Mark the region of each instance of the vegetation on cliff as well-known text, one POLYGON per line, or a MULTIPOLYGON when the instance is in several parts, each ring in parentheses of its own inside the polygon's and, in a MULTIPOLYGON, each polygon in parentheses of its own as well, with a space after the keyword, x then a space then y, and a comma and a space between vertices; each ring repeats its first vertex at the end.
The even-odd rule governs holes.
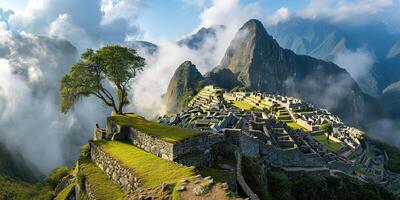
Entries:
POLYGON ((54 169, 53 169, 51 173, 45 178, 45 182, 50 186, 54 188, 61 182, 62 178, 68 175, 70 171, 70 169, 66 167, 59 167, 54 169))
POLYGON ((75 188, 76 184, 77 183, 73 183, 69 185, 60 192, 54 199, 55 200, 66 200, 67 197, 74 188, 75 188))
POLYGON ((27 167, 27 163, 23 160, 21 156, 14 152, 12 153, 7 150, 4 145, 0 143, 0 199, 3 200, 11 199, 15 200, 38 199, 38 200, 45 199, 43 200, 51 199, 53 196, 52 189, 48 186, 38 183, 38 178, 35 176, 33 171, 27 167))

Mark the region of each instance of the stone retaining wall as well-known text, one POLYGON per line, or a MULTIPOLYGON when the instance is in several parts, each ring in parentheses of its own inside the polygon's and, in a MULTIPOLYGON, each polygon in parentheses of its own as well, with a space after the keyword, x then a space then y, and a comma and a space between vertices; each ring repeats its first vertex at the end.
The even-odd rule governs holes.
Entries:
POLYGON ((312 156, 314 155, 306 154, 302 153, 299 149, 287 149, 289 150, 280 149, 272 145, 260 144, 260 151, 262 155, 262 156, 268 164, 275 166, 290 167, 320 167, 326 165, 325 161, 318 157, 312 156))
POLYGON ((128 137, 129 141, 134 145, 144 150, 164 159, 177 162, 185 165, 189 165, 198 166, 203 164, 207 165, 207 163, 213 158, 209 154, 211 150, 213 145, 224 142, 226 137, 222 134, 209 134, 207 133, 180 141, 177 143, 169 143, 157 138, 137 130, 131 127, 129 130, 128 137))
POLYGON ((171 162, 174 158, 174 144, 166 142, 142 132, 132 128, 129 129, 128 137, 129 141, 134 145, 144 150, 164 159, 171 160, 171 162))
POLYGON ((203 134, 195 137, 189 138, 173 145, 173 155, 174 159, 178 158, 183 155, 189 154, 195 152, 202 152, 211 150, 212 146, 219 143, 225 142, 225 136, 222 134, 214 133, 216 134, 207 133, 203 134))
POLYGON ((256 158, 260 157, 260 143, 262 143, 260 140, 244 133, 239 129, 227 129, 225 130, 226 142, 227 142, 235 145, 239 147, 242 154, 248 157, 256 158))
POLYGON ((132 171, 131 170, 127 168, 122 166, 118 161, 113 158, 109 156, 93 143, 90 143, 90 151, 91 149, 90 155, 93 162, 112 179, 113 182, 121 186, 125 191, 137 189, 141 185, 138 178, 134 176, 132 171))
POLYGON ((236 172, 237 180, 242 189, 251 200, 259 200, 259 198, 251 189, 246 183, 242 173, 242 154, 238 151, 235 152, 235 153, 237 161, 236 170, 236 172))

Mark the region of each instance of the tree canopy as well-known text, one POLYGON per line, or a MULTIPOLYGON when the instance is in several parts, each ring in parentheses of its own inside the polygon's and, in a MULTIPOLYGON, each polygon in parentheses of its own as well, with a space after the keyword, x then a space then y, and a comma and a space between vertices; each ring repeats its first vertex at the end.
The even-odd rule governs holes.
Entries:
POLYGON ((106 46, 96 51, 88 49, 82 54, 80 60, 72 66, 71 71, 61 79, 60 91, 61 101, 61 111, 65 113, 69 111, 81 98, 93 95, 100 99, 105 105, 111 107, 116 113, 121 114, 123 111, 123 107, 129 103, 128 98, 128 92, 130 88, 129 82, 142 70, 145 65, 145 59, 139 56, 134 49, 129 48, 116 45, 109 45, 111 46, 106 46), (105 83, 109 81, 115 90, 113 94, 107 87, 105 83))

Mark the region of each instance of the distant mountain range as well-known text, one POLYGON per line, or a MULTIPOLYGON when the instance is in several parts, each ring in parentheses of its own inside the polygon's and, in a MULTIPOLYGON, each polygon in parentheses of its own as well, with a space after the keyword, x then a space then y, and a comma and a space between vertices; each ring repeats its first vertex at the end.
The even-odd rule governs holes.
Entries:
MULTIPOLYGON (((211 83, 227 89, 231 89, 238 86, 242 86, 250 90, 266 92, 275 94, 292 95, 302 98, 318 106, 326 108, 339 115, 347 122, 357 126, 366 120, 365 116, 369 116, 374 113, 372 116, 380 116, 379 105, 375 99, 363 93, 357 84, 345 70, 332 63, 316 59, 309 56, 298 55, 290 50, 284 49, 267 32, 262 23, 257 20, 250 20, 238 31, 234 39, 227 50, 219 66, 204 75, 203 84, 207 84, 211 83)), ((173 82, 184 83, 192 79, 187 76, 174 76, 173 82)), ((166 96, 170 96, 173 92, 178 90, 176 87, 182 88, 182 84, 175 87, 169 87, 166 96)))
POLYGON ((371 52, 374 56, 375 63, 369 71, 367 75, 356 79, 363 91, 374 96, 379 96, 384 88, 393 83, 400 80, 400 34, 393 34, 388 31, 385 24, 381 23, 373 23, 361 25, 353 25, 314 20, 310 20, 298 18, 293 18, 285 22, 269 27, 269 31, 282 47, 293 50, 295 53, 308 55, 328 61, 334 61, 337 55, 347 49, 352 50, 359 48, 363 48, 371 52))

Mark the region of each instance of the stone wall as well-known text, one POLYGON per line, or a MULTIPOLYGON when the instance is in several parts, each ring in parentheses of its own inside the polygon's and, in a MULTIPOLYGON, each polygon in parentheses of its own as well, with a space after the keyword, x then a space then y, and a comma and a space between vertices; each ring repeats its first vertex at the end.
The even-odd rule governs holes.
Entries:
POLYGON ((226 129, 225 132, 226 142, 233 144, 239 147, 240 150, 243 155, 249 157, 255 158, 260 157, 260 143, 262 143, 260 140, 244 133, 239 129, 226 129))
POLYGON ((134 145, 161 158, 177 162, 185 165, 192 166, 208 165, 212 160, 212 155, 210 155, 210 151, 215 144, 221 143, 225 141, 225 136, 222 134, 211 134, 205 133, 201 135, 194 137, 186 139, 177 143, 170 143, 144 133, 133 128, 130 128, 128 135, 129 141, 134 145))
POLYGON ((224 134, 214 133, 204 133, 204 134, 181 141, 173 145, 173 155, 174 159, 181 157, 181 156, 195 152, 203 152, 211 150, 212 146, 219 143, 225 142, 225 136, 224 134))
POLYGON ((306 154, 302 153, 299 149, 287 149, 289 150, 280 149, 272 145, 261 144, 260 147, 260 152, 267 163, 273 166, 292 167, 320 167, 325 165, 325 161, 320 158, 321 157, 316 157, 310 154, 306 154))
POLYGON ((109 156, 93 143, 90 143, 90 147, 91 153, 90 151, 91 160, 103 171, 111 178, 113 182, 119 185, 126 191, 133 189, 131 190, 133 190, 137 188, 141 185, 138 178, 134 176, 132 171, 129 169, 124 167, 116 160, 109 156))
POLYGON ((174 160, 174 144, 166 142, 157 138, 137 130, 133 128, 130 128, 129 131, 128 136, 128 140, 134 145, 144 150, 164 159, 170 160, 174 160))
POLYGON ((238 151, 235 152, 235 153, 237 161, 236 170, 236 175, 237 181, 241 187, 242 189, 251 200, 259 200, 259 198, 251 189, 246 182, 242 173, 242 154, 238 151))

